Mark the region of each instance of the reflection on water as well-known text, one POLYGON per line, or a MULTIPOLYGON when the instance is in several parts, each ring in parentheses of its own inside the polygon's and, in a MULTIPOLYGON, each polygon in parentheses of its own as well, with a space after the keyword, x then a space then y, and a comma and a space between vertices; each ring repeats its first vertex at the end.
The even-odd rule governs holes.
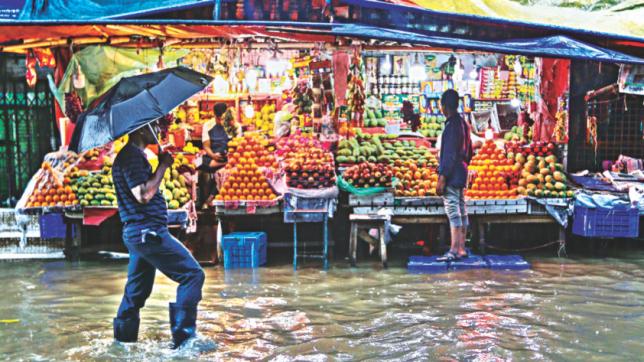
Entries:
POLYGON ((75 265, 63 262, 34 262, 0 263, 0 283, 2 290, 0 307, 0 359, 37 361, 41 360, 104 361, 118 359, 155 361, 200 359, 215 360, 323 361, 330 360, 472 360, 489 361, 513 359, 524 360, 641 360, 644 348, 644 252, 625 259, 580 259, 532 258, 533 270, 525 272, 470 271, 439 275, 410 275, 401 267, 382 272, 375 264, 351 270, 339 262, 329 273, 308 267, 294 273, 289 265, 261 269, 227 272, 219 268, 206 268, 207 279, 199 315, 200 338, 189 348, 171 351, 167 304, 174 296, 176 286, 163 276, 158 276, 153 294, 142 312, 140 343, 131 345, 114 344, 112 340, 111 322, 119 302, 124 283, 126 264, 118 262, 87 262, 75 265))

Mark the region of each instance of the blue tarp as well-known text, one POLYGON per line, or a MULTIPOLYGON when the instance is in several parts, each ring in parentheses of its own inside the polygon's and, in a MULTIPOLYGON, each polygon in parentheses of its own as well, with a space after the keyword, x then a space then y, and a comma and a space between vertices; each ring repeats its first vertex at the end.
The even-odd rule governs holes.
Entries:
POLYGON ((213 0, 110 0, 25 0, 24 6, 18 17, 19 20, 36 20, 40 21, 49 20, 59 21, 64 20, 80 20, 116 18, 139 14, 148 14, 156 12, 164 12, 206 4, 213 3, 213 0))
POLYGON ((563 58, 580 59, 619 63, 644 64, 644 59, 632 56, 619 52, 584 43, 564 36, 555 36, 533 39, 523 39, 504 41, 482 41, 439 36, 432 36, 411 32, 357 24, 334 24, 332 32, 336 35, 349 36, 366 39, 377 39, 390 40, 405 43, 423 44, 436 47, 494 52, 512 54, 520 54, 556 58, 563 58))

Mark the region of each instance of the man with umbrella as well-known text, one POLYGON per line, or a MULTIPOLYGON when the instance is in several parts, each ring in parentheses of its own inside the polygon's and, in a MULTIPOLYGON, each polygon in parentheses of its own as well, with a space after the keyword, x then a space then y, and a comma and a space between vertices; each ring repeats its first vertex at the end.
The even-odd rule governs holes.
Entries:
POLYGON ((202 296, 201 291, 205 277, 203 270, 187 249, 169 233, 167 226, 167 205, 159 189, 165 172, 173 164, 173 157, 168 153, 160 153, 158 168, 153 172, 144 152, 145 147, 156 142, 156 138, 152 132, 158 132, 158 126, 144 127, 130 134, 129 141, 118 154, 113 165, 112 175, 119 206, 119 214, 124 225, 123 232, 124 241, 130 253, 130 262, 128 268, 128 278, 123 297, 114 324, 114 336, 116 340, 124 342, 136 342, 139 323, 139 309, 143 307, 152 290, 156 268, 178 284, 176 303, 170 303, 170 317, 173 340, 176 348, 196 333, 196 324, 197 306, 202 296))
POLYGON ((73 134, 70 149, 80 151, 103 145, 129 133, 129 141, 121 150, 114 161, 112 173, 119 209, 119 214, 123 224, 123 238, 130 255, 128 278, 122 300, 113 324, 115 340, 122 342, 134 342, 138 339, 139 312, 152 291, 156 268, 178 284, 176 302, 170 304, 169 309, 172 338, 176 349, 196 333, 197 306, 202 297, 201 291, 205 277, 203 270, 185 247, 169 233, 167 225, 167 205, 159 189, 165 172, 174 163, 170 153, 160 152, 158 167, 154 172, 143 151, 148 145, 157 144, 158 125, 156 120, 208 85, 212 78, 185 68, 179 67, 123 79, 100 98, 95 106, 80 117, 73 134))

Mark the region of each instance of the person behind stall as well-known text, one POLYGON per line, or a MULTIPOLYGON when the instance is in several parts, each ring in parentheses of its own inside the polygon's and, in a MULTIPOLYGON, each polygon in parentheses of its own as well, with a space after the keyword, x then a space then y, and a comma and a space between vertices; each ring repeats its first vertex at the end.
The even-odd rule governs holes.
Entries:
POLYGON ((465 242, 468 224, 468 218, 464 198, 464 192, 467 182, 468 172, 467 168, 473 154, 469 124, 458 114, 459 94, 453 90, 447 90, 442 94, 441 101, 442 111, 447 118, 446 125, 441 137, 440 160, 438 171, 439 177, 437 187, 437 194, 443 196, 445 209, 450 224, 451 236, 451 249, 437 260, 450 261, 466 257, 465 242))
POLYGON ((166 201, 159 190, 165 172, 173 163, 173 157, 168 153, 160 153, 158 168, 153 172, 144 152, 146 146, 157 143, 153 132, 159 133, 158 123, 151 126, 141 128, 129 134, 129 141, 119 152, 113 164, 112 176, 118 202, 119 215, 123 224, 123 239, 129 253, 128 275, 123 296, 116 317, 113 321, 114 337, 118 342, 137 342, 140 321, 139 311, 144 305, 152 290, 157 269, 179 285, 177 289, 176 302, 169 304, 169 312, 172 338, 176 349, 196 334, 197 307, 202 297, 202 288, 205 278, 204 272, 195 259, 183 245, 169 233, 166 201))
POLYGON ((216 189, 212 175, 218 170, 225 166, 227 161, 227 151, 228 143, 230 139, 225 130, 222 119, 227 109, 227 105, 221 102, 216 104, 213 109, 215 118, 204 124, 202 136, 203 149, 205 153, 201 168, 202 188, 202 194, 204 202, 202 207, 207 208, 212 202, 216 194, 216 189))

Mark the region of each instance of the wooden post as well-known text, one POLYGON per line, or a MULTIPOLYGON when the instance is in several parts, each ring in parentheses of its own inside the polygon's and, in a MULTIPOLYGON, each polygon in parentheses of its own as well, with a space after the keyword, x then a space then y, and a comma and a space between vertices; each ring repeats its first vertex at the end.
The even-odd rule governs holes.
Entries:
POLYGON ((381 261, 384 269, 388 268, 387 267, 387 247, 385 241, 385 232, 384 222, 380 224, 378 228, 379 232, 380 248, 381 261))
POLYGON ((357 251, 357 245, 358 229, 358 225, 356 221, 351 221, 350 242, 349 249, 349 253, 350 263, 352 267, 356 267, 357 251))

